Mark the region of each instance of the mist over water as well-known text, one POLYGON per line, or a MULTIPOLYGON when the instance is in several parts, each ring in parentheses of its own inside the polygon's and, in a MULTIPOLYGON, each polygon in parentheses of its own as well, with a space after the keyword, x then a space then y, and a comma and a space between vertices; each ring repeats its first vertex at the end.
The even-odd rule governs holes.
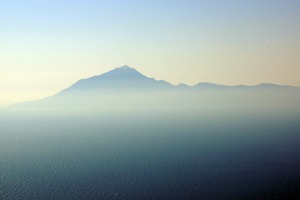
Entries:
POLYGON ((96 110, 68 110, 10 109, 2 110, 0 116, 0 199, 156 199, 295 199, 300 196, 297 190, 300 185, 300 164, 299 160, 300 150, 300 106, 234 106, 157 106, 104 108, 96 110))
POLYGON ((190 86, 174 86, 167 82, 149 78, 126 65, 101 75, 83 79, 55 95, 41 100, 13 105, 0 113, 0 199, 84 199, 123 199, 127 200, 154 199, 202 199, 206 200, 229 199, 289 199, 299 196, 298 188, 300 184, 300 163, 297 159, 300 154, 299 142, 300 124, 300 88, 268 84, 253 86, 225 86, 207 83, 190 86))

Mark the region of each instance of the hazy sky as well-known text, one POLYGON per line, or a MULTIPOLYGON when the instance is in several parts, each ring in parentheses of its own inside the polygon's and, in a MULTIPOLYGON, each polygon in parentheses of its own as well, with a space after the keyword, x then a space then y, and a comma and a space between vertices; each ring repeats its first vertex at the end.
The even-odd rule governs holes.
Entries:
POLYGON ((0 106, 20 101, 36 99, 53 94, 70 85, 79 79, 103 73, 112 69, 126 64, 135 68, 145 75, 159 79, 163 79, 174 84, 182 82, 192 85, 201 82, 212 82, 229 85, 242 84, 254 85, 263 82, 294 85, 300 86, 300 0, 141 0, 0 0, 0 106))

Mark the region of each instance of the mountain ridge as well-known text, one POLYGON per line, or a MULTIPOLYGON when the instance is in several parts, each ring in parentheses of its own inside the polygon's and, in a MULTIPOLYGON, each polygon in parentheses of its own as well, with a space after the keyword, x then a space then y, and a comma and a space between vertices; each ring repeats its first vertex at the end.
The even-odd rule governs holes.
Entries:
POLYGON ((170 103, 179 99, 183 102, 191 102, 195 104, 198 102, 210 103, 214 101, 230 101, 234 102, 234 99, 241 99, 244 101, 249 101, 246 99, 252 99, 253 102, 272 98, 273 100, 282 98, 282 96, 287 96, 291 95, 286 93, 296 92, 297 99, 300 94, 300 88, 298 87, 282 85, 278 85, 269 83, 263 83, 252 86, 243 85, 229 86, 206 82, 200 82, 197 84, 190 86, 183 83, 176 85, 174 85, 166 81, 147 77, 135 69, 125 65, 102 74, 79 80, 67 88, 59 92, 55 95, 31 102, 18 103, 13 105, 18 105, 26 103, 33 104, 43 102, 47 107, 47 103, 52 104, 67 104, 70 102, 76 102, 78 104, 94 102, 98 103, 109 102, 115 102, 115 104, 122 104, 127 101, 134 101, 137 99, 141 102, 149 102, 153 101, 162 102, 166 104, 170 103))
POLYGON ((68 88, 65 90, 91 90, 100 89, 104 90, 119 89, 142 89, 149 88, 153 87, 153 89, 158 89, 161 87, 165 88, 166 87, 172 87, 172 84, 163 80, 157 80, 153 78, 150 78, 142 74, 135 69, 125 65, 124 66, 116 68, 112 70, 102 74, 84 79, 79 80, 68 88))
POLYGON ((114 81, 119 80, 124 80, 129 81, 133 79, 152 81, 155 81, 167 84, 170 86, 176 87, 187 88, 197 87, 213 89, 214 88, 229 88, 240 87, 238 88, 247 87, 249 88, 254 87, 261 87, 268 88, 281 87, 300 88, 300 87, 287 85, 283 85, 271 83, 262 83, 254 85, 242 85, 244 84, 230 86, 226 85, 208 82, 200 82, 194 85, 188 85, 184 83, 180 83, 177 85, 172 84, 164 80, 157 80, 153 78, 148 77, 138 71, 134 68, 127 66, 129 65, 126 65, 119 67, 99 75, 94 76, 83 79, 81 79, 72 85, 71 84, 70 88, 80 83, 80 82, 89 81, 100 79, 109 79, 114 81))

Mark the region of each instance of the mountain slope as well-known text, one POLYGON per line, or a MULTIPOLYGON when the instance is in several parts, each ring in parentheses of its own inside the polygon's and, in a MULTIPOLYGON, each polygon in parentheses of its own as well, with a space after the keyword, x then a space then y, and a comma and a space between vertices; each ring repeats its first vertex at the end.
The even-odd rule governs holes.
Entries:
POLYGON ((57 94, 37 101, 21 103, 17 104, 18 107, 42 107, 46 108, 57 107, 61 108, 70 107, 79 107, 84 108, 88 106, 92 108, 96 107, 115 106, 143 106, 147 105, 156 106, 168 105, 193 106, 222 105, 274 105, 280 104, 291 105, 300 104, 300 89, 297 87, 284 86, 264 83, 254 86, 236 85, 238 86, 228 86, 211 83, 200 83, 193 86, 189 86, 185 84, 180 84, 176 86, 162 80, 157 80, 148 77, 142 74, 133 68, 126 66, 122 66, 103 74, 78 81, 68 88, 63 90, 57 94))
POLYGON ((157 90, 162 89, 168 89, 174 87, 173 85, 165 81, 158 81, 152 78, 148 78, 133 68, 129 67, 125 65, 125 66, 120 67, 108 72, 101 75, 92 77, 85 79, 80 80, 67 89, 62 91, 61 93, 82 92, 95 92, 95 90, 104 91, 129 90, 144 90, 153 89, 157 90))

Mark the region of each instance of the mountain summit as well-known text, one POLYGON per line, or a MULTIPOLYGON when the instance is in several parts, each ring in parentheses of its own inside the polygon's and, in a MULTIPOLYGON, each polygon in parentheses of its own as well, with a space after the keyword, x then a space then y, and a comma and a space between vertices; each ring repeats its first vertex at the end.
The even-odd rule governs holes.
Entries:
POLYGON ((97 78, 106 79, 123 80, 143 79, 148 78, 142 74, 135 69, 126 65, 124 65, 124 66, 116 68, 117 69, 112 70, 101 75, 92 77, 92 78, 97 79, 97 78))
POLYGON ((83 92, 99 90, 104 91, 129 90, 133 90, 164 89, 174 87, 173 85, 165 81, 161 80, 156 80, 152 78, 147 77, 139 72, 137 70, 126 65, 123 66, 100 75, 91 77, 86 79, 82 79, 77 82, 67 89, 62 91, 61 93, 69 93, 75 91, 81 91, 83 92))
POLYGON ((116 68, 115 69, 103 74, 99 76, 95 76, 98 78, 103 78, 116 79, 120 80, 121 79, 139 79, 148 78, 142 74, 135 69, 130 67, 126 65, 124 65, 124 66, 116 68))

